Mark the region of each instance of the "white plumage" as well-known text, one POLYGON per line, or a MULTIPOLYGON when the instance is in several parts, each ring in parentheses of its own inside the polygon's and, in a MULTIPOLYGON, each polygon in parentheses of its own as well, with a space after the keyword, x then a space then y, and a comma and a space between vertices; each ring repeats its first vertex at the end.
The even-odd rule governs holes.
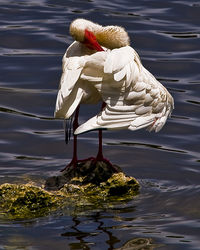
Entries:
POLYGON ((77 40, 76 32, 80 33, 81 41, 74 41, 69 47, 63 57, 63 71, 61 79, 56 103, 55 114, 55 118, 69 118, 74 112, 80 103, 89 103, 94 104, 104 100, 106 104, 105 108, 98 114, 90 119, 75 130, 75 134, 79 134, 88 131, 96 129, 124 129, 137 130, 145 127, 150 131, 154 130, 157 132, 163 127, 174 106, 172 97, 164 86, 147 70, 143 66, 138 55, 134 49, 129 46, 129 39, 127 34, 122 27, 114 26, 109 26, 112 33, 107 39, 106 36, 109 29, 93 23, 87 20, 81 19, 81 28, 77 27, 76 23, 80 23, 80 18, 72 23, 70 31, 77 40), (105 51, 96 51, 89 48, 84 44, 83 37, 84 28, 90 31, 90 26, 91 30, 104 50, 105 51), (113 45, 111 37, 117 35, 118 40, 122 35, 122 40, 127 42, 121 46, 121 43, 113 45), (110 42, 110 48, 104 46, 110 42), (95 26, 98 32, 95 33, 95 26))

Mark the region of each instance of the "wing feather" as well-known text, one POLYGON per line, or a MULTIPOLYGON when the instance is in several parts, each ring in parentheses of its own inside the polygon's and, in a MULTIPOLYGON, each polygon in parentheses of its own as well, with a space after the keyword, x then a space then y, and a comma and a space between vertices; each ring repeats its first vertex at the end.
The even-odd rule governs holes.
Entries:
POLYGON ((68 118, 72 115, 76 108, 79 104, 83 95, 83 91, 80 90, 82 89, 78 89, 76 85, 79 81, 80 75, 84 66, 84 58, 81 54, 81 47, 79 43, 77 42, 73 42, 66 51, 63 57, 62 64, 63 72, 60 81, 57 97, 54 115, 55 118, 68 118))
POLYGON ((101 98, 97 90, 94 86, 94 83, 102 82, 103 76, 103 66, 106 54, 105 52, 99 52, 92 54, 82 43, 75 42, 70 45, 65 54, 63 58, 63 72, 61 78, 57 97, 55 110, 54 115, 57 118, 69 118, 73 113, 77 107, 81 102, 90 103, 97 103, 101 98))
POLYGON ((127 87, 131 84, 129 83, 136 81, 139 75, 140 68, 138 62, 138 56, 134 49, 129 46, 128 46, 123 47, 118 49, 115 49, 107 53, 107 57, 104 64, 104 73, 107 74, 113 74, 114 76, 114 80, 116 81, 120 81, 125 78, 126 78, 126 87, 127 87))
POLYGON ((143 67, 135 50, 128 46, 106 51, 93 53, 92 55, 84 54, 84 56, 80 53, 73 56, 70 49, 70 58, 68 50, 63 62, 63 72, 60 83, 60 87, 57 98, 55 113, 55 117, 63 117, 67 118, 71 116, 80 102, 86 99, 90 103, 94 103, 102 98, 106 103, 106 107, 97 115, 87 121, 76 129, 75 134, 78 134, 97 129, 124 129, 137 130, 145 127, 150 131, 152 130, 159 131, 165 123, 173 108, 173 99, 164 87, 143 67))

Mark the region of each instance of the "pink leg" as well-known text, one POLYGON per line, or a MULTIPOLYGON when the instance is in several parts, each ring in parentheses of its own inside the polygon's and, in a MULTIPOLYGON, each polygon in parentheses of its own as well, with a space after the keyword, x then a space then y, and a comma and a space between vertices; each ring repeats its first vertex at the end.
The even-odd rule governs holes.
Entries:
MULTIPOLYGON (((93 159, 93 161, 94 163, 98 161, 102 161, 104 162, 112 168, 114 169, 114 171, 118 172, 118 171, 110 162, 110 161, 105 158, 104 158, 103 154, 102 141, 102 129, 99 129, 99 143, 98 152, 96 158, 93 159)), ((103 110, 106 105, 106 104, 104 101, 102 104, 101 110, 103 110)))
POLYGON ((103 159, 103 155, 102 142, 102 130, 99 129, 99 143, 98 152, 96 157, 96 161, 97 160, 99 161, 103 159))
POLYGON ((102 161, 104 162, 111 167, 112 167, 114 168, 112 164, 111 165, 110 161, 105 158, 104 158, 103 154, 102 141, 102 131, 103 130, 99 129, 99 143, 98 152, 96 158, 93 158, 93 162, 96 163, 98 161, 102 161))
MULTIPOLYGON (((97 161, 100 161, 104 159, 103 155, 102 142, 102 131, 103 130, 99 129, 99 143, 98 152, 96 158, 97 161)), ((106 105, 105 101, 104 103, 103 101, 101 108, 101 112, 103 110, 106 105)))
MULTIPOLYGON (((96 158, 95 157, 91 157, 86 159, 80 160, 78 160, 77 153, 77 135, 73 135, 74 140, 73 143, 73 157, 71 161, 65 168, 61 170, 61 172, 65 170, 71 166, 72 166, 75 168, 76 168, 79 162, 83 162, 92 161, 94 164, 99 161, 103 161, 104 162, 112 168, 116 172, 118 172, 118 170, 111 164, 109 160, 108 160, 103 157, 102 140, 102 131, 103 130, 99 129, 99 143, 98 152, 96 158)), ((73 125, 73 133, 79 125, 78 124, 79 107, 80 109, 79 105, 76 110, 73 125)), ((102 108, 101 107, 102 111, 106 104, 103 101, 102 108)))

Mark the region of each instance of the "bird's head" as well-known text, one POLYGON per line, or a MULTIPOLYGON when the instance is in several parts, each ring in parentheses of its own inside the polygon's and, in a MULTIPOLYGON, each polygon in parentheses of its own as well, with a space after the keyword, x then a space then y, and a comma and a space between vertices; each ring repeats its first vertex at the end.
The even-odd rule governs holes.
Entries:
POLYGON ((124 29, 124 28, 117 26, 102 26, 85 19, 76 19, 71 23, 70 28, 70 33, 75 40, 85 44, 88 48, 93 49, 98 51, 102 51, 103 49, 101 46, 111 49, 118 48, 129 45, 129 37, 127 33, 124 29))

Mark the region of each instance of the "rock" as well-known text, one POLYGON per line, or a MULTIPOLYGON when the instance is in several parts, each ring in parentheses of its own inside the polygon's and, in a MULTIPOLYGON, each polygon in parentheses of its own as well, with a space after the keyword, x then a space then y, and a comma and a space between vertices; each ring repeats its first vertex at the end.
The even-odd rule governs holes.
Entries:
POLYGON ((102 182, 98 185, 91 183, 83 184, 79 184, 84 182, 84 179, 82 178, 77 179, 76 177, 72 179, 70 183, 65 184, 60 190, 62 194, 78 196, 82 199, 89 202, 91 198, 94 202, 102 202, 106 200, 126 200, 131 199, 136 195, 138 194, 139 188, 139 184, 135 178, 125 176, 124 173, 120 172, 121 173, 116 173, 111 176, 107 181, 103 182, 102 182), (80 183, 78 184, 71 184, 74 180, 78 182, 80 183))
POLYGON ((48 190, 58 190, 62 187, 63 187, 66 182, 67 184, 68 179, 65 178, 67 177, 60 175, 62 176, 53 176, 48 178, 45 183, 45 189, 48 190))
POLYGON ((126 176, 118 166, 112 165, 108 162, 102 162, 86 161, 78 164, 77 168, 71 167, 67 168, 61 175, 51 177, 46 180, 45 189, 31 184, 6 184, 0 185, 0 216, 10 219, 28 219, 47 215, 55 210, 73 206, 72 211, 77 211, 80 209, 86 210, 86 205, 93 209, 100 208, 108 205, 113 201, 124 201, 132 199, 136 195, 138 194, 139 188, 139 183, 135 178, 126 176))
POLYGON ((72 166, 68 167, 61 175, 48 178, 45 184, 45 188, 48 190, 58 190, 66 184, 75 184, 84 185, 90 183, 98 185, 102 182, 104 182, 108 180, 114 173, 118 173, 123 171, 116 165, 112 165, 111 163, 103 161, 98 161, 88 160, 90 161, 83 162, 79 162, 77 166, 76 167, 72 166), (82 178, 81 181, 76 178, 82 178))
POLYGON ((0 207, 1 215, 5 216, 11 219, 33 218, 42 216, 46 215, 51 211, 55 210, 60 204, 61 198, 57 195, 52 194, 41 188, 28 184, 11 184, 5 183, 0 186, 0 207))

